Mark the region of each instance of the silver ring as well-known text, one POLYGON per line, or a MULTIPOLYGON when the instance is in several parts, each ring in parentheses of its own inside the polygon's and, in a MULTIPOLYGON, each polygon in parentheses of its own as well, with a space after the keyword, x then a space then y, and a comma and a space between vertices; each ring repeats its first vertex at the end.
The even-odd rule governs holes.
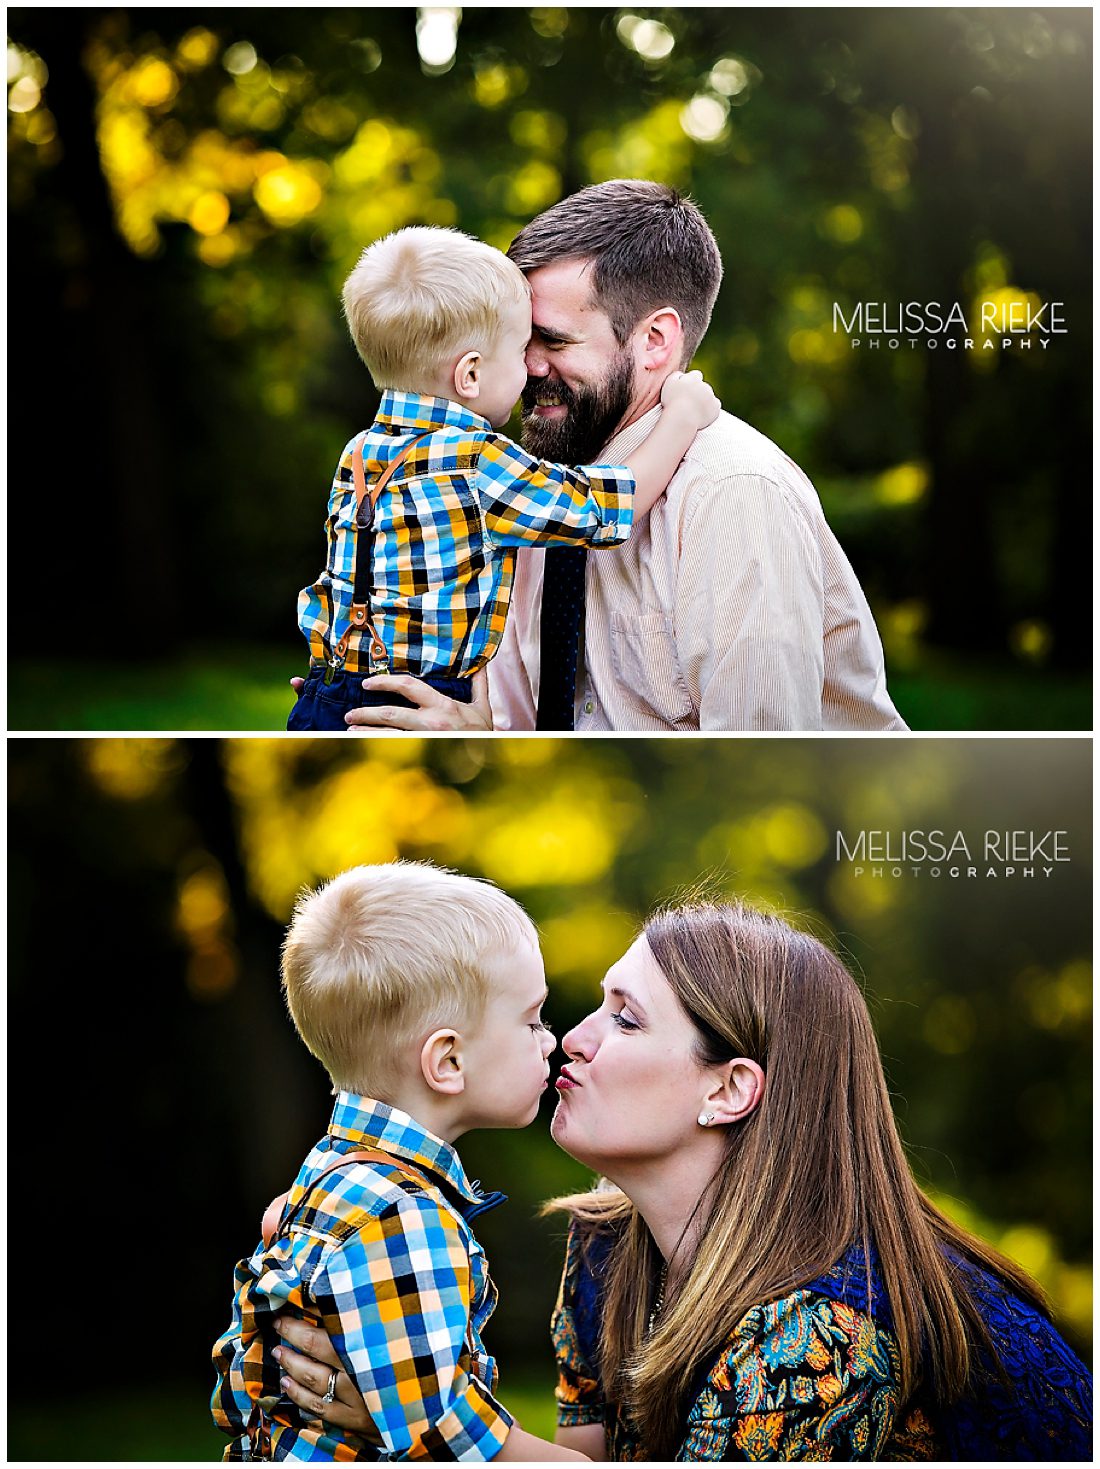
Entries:
POLYGON ((324 1404, 329 1405, 333 1403, 335 1396, 335 1389, 338 1376, 338 1370, 333 1370, 330 1375, 326 1392, 322 1396, 320 1401, 324 1404))

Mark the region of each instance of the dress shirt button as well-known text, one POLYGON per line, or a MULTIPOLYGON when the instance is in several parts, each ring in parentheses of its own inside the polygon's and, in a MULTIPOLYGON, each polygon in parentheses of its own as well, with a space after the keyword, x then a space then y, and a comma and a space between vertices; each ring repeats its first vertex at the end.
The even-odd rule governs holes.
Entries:
POLYGON ((590 715, 594 712, 595 706, 594 702, 590 699, 585 701, 583 708, 585 714, 590 715))

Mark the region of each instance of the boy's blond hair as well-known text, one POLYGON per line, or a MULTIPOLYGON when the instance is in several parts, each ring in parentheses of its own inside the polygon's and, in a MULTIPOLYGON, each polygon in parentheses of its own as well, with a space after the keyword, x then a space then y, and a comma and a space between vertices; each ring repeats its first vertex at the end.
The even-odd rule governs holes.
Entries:
POLYGON ((496 341, 503 306, 530 298, 526 277, 502 252, 457 230, 420 225, 397 231, 366 247, 345 283, 343 293, 345 316, 358 351, 378 388, 417 390, 449 360, 471 349, 490 350, 496 341))
POLYGON ((306 1047, 323 1063, 335 1087, 374 1096, 397 1078, 400 1052, 429 1029, 449 1025, 464 1028, 479 1021, 490 996, 489 963, 526 943, 537 944, 536 928, 521 906, 495 886, 428 863, 397 861, 390 864, 354 867, 298 899, 282 950, 282 986, 290 1014, 306 1047))

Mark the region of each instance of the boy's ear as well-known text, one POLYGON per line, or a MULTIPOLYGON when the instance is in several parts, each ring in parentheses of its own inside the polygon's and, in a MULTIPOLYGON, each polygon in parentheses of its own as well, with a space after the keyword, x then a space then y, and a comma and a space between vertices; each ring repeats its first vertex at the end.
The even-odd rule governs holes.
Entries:
POLYGON ((463 1065, 461 1035, 452 1028, 436 1030, 423 1044, 420 1059, 422 1075, 432 1091, 456 1097, 464 1091, 465 1081, 463 1065))
POLYGON ((481 353, 476 350, 471 350, 463 355, 456 364, 453 371, 452 380, 456 395, 461 399, 475 399, 479 396, 480 384, 481 353))

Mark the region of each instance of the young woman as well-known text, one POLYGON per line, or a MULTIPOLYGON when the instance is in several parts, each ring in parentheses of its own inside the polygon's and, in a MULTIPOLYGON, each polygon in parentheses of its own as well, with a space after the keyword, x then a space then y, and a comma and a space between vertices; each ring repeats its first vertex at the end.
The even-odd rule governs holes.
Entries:
MULTIPOLYGON (((568 1035, 552 1132, 561 1147, 604 1175, 596 1191, 556 1202, 572 1215, 562 1288, 552 1327, 559 1367, 559 1442, 594 1459, 1086 1459, 1091 1457, 1091 1380, 1055 1329, 1038 1288, 1021 1270, 945 1218, 916 1187, 900 1144, 867 1007, 851 975, 823 945, 777 918, 735 905, 683 907, 658 913, 605 979, 602 1005, 568 1035)), ((312 1387, 329 1380, 329 1369, 287 1352, 294 1401, 339 1423, 356 1426, 349 1403, 321 1405, 312 1387)), ((288 1323, 288 1339, 322 1363, 339 1364, 329 1345, 299 1323, 288 1323)), ((346 1375, 338 1374, 337 1393, 354 1400, 346 1375)))

